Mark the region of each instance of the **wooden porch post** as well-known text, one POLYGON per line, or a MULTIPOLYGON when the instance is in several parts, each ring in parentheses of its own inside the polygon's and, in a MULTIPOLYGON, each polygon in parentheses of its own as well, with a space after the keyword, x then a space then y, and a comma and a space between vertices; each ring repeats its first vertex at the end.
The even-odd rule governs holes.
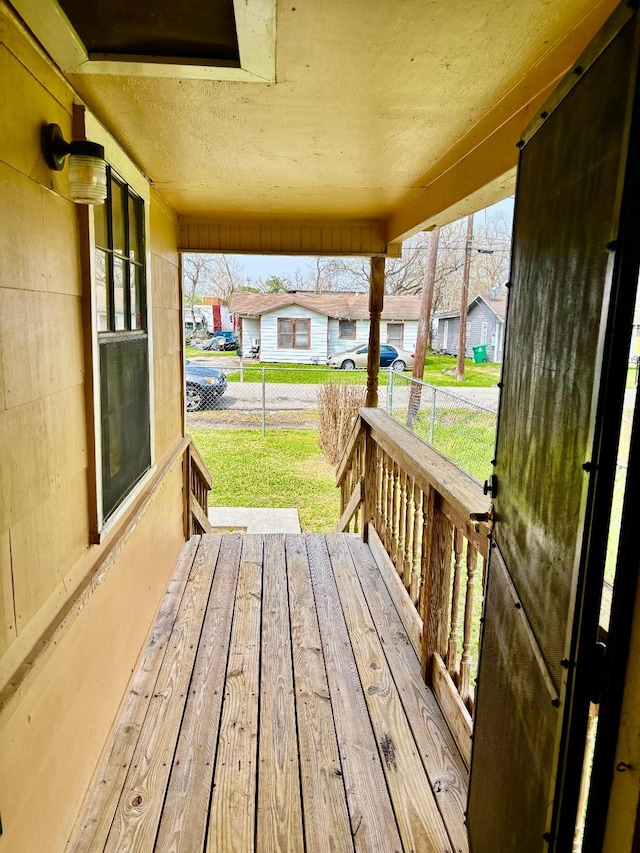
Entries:
POLYGON ((366 408, 378 408, 378 380, 380 361, 380 321, 383 305, 385 278, 385 257, 375 256, 371 257, 370 292, 369 296, 370 324, 367 367, 367 385, 366 408))

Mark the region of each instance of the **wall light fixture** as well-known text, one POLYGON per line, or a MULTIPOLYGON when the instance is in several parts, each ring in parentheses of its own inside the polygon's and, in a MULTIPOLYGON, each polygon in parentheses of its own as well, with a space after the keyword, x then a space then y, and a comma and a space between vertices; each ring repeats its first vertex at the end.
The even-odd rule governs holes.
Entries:
POLYGON ((65 157, 69 154, 69 186, 70 194, 74 202, 84 204, 103 204, 107 195, 106 165, 103 145, 85 140, 68 142, 64 139, 61 129, 56 123, 43 127, 41 141, 43 154, 47 163, 52 170, 59 171, 63 170, 65 157))

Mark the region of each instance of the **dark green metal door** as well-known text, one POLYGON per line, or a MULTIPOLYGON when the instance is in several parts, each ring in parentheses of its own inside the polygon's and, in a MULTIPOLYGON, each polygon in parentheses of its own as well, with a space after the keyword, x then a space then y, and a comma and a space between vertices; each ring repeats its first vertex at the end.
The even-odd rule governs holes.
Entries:
POLYGON ((630 163, 629 153, 638 53, 637 15, 625 7, 615 15, 523 140, 519 168, 503 379, 493 484, 495 524, 487 581, 467 821, 473 853, 516 853, 571 849, 589 699, 596 687, 598 611, 632 315, 636 281, 621 272, 630 163))

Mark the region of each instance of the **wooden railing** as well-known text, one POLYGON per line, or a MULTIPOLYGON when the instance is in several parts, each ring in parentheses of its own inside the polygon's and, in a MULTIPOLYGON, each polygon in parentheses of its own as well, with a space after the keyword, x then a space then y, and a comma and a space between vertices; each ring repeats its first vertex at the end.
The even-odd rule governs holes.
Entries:
POLYGON ((189 443, 186 449, 184 461, 185 489, 185 537, 211 532, 211 526, 208 519, 208 495, 212 485, 211 475, 205 463, 190 436, 189 443))
POLYGON ((490 501, 476 481, 385 413, 375 409, 362 409, 335 475, 341 492, 341 518, 337 530, 360 532, 368 542, 382 572, 386 572, 395 601, 421 661, 423 677, 433 687, 465 759, 469 762, 474 701, 473 671, 479 631, 479 617, 490 530, 490 501))

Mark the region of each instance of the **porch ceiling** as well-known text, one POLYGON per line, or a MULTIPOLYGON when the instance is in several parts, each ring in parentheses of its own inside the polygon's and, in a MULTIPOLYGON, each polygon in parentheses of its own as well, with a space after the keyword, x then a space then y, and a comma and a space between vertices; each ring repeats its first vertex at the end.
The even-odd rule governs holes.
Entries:
POLYGON ((387 243, 500 198, 512 192, 517 139, 560 75, 564 74, 616 4, 611 0, 481 0, 461 4, 443 0, 402 0, 348 0, 334 3, 293 0, 276 4, 276 83, 146 76, 142 65, 135 76, 66 72, 83 98, 181 215, 213 220, 384 221, 387 243))

